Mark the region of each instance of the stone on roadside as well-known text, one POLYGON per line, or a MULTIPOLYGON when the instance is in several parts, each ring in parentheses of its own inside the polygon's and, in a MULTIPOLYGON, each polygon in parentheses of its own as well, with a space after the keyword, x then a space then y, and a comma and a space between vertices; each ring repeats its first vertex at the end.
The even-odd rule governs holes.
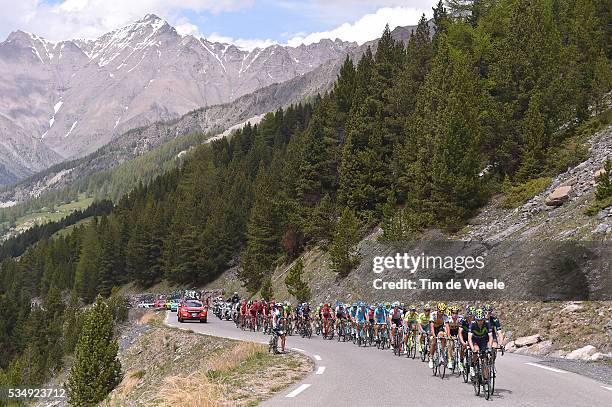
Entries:
POLYGON ((541 356, 551 353, 552 349, 552 341, 548 340, 547 340, 535 344, 531 346, 522 348, 523 349, 527 349, 529 353, 541 356))
POLYGON ((566 305, 561 311, 563 313, 570 313, 579 311, 583 309, 584 307, 580 305, 571 303, 571 304, 566 305))
POLYGON ((602 353, 598 352, 596 352, 587 359, 591 361, 596 361, 605 359, 606 357, 606 355, 602 353))
POLYGON ((597 349, 593 346, 591 345, 587 345, 583 347, 575 350, 571 352, 566 355, 566 359, 575 360, 589 360, 590 357, 596 353, 597 353, 597 349))
POLYGON ((561 186, 555 189, 546 199, 545 204, 548 206, 560 206, 565 202, 569 200, 572 187, 568 185, 564 185, 566 186, 561 186))
POLYGON ((594 177, 593 177, 595 182, 599 182, 600 179, 606 172, 604 168, 601 168, 594 173, 594 177))
POLYGON ((538 334, 533 335, 519 338, 514 341, 514 345, 519 348, 533 345, 541 341, 542 337, 538 334))

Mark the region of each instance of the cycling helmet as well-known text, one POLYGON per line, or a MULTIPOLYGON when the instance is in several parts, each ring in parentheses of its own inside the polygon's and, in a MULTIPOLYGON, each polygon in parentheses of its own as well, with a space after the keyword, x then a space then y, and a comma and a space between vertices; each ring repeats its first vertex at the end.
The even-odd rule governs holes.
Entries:
POLYGON ((484 311, 487 312, 491 312, 493 311, 493 307, 489 304, 485 304, 483 308, 484 311))
POLYGON ((393 307, 397 307, 401 305, 400 304, 398 301, 396 301, 393 303, 393 307))
POLYGON ((426 311, 430 311, 431 310, 431 306, 429 304, 425 304, 423 309, 426 311))
POLYGON ((323 307, 323 303, 321 303, 320 302, 319 307, 323 307))
POLYGON ((392 303, 389 302, 385 303, 385 307, 388 308, 392 307, 391 306, 391 304, 392 303))
POLYGON ((484 313, 482 309, 478 309, 475 314, 475 318, 477 321, 481 321, 485 319, 484 313))
POLYGON ((370 305, 369 309, 372 310, 376 309, 375 308, 375 306, 374 305, 370 305))
POLYGON ((384 304, 383 303, 379 303, 378 306, 379 308, 383 308, 384 306, 384 304))
POLYGON ((412 312, 416 312, 416 305, 412 304, 409 307, 409 308, 412 312))
POLYGON ((476 311, 476 308, 473 306, 469 306, 468 309, 468 314, 472 316, 474 316, 476 311))
POLYGON ((450 308, 451 315, 452 314, 458 314, 459 312, 459 307, 456 305, 452 305, 450 308))
POLYGON ((445 303, 441 302, 440 301, 437 305, 437 310, 441 312, 443 312, 445 311, 447 307, 445 303))
POLYGON ((365 302, 361 301, 359 304, 360 307, 364 307, 365 306, 365 302))

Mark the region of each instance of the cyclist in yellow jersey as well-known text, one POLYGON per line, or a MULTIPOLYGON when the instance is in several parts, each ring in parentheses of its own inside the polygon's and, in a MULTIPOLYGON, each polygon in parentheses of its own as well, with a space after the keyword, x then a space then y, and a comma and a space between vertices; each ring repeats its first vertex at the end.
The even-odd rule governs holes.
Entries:
MULTIPOLYGON (((425 304, 423 313, 419 314, 418 318, 418 322, 419 332, 420 337, 424 337, 425 341, 427 341, 431 335, 431 327, 430 323, 431 315, 431 307, 429 304, 425 304)), ((418 345, 418 351, 421 352, 421 341, 419 338, 418 345)))
MULTIPOLYGON (((418 331, 419 319, 419 315, 416 311, 416 305, 411 305, 406 312, 404 316, 404 323, 405 329, 404 344, 408 346, 410 335, 412 335, 413 339, 413 343, 418 343, 416 333, 418 331)), ((407 351, 407 346, 404 346, 405 354, 407 351)))

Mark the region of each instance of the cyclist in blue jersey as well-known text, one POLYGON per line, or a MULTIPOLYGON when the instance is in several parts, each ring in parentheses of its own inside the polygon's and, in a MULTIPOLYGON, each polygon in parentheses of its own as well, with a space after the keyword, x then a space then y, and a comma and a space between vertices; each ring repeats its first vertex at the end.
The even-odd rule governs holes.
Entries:
POLYGON ((377 342, 379 341, 378 336, 378 330, 381 329, 386 329, 387 319, 388 315, 386 309, 385 309, 383 304, 381 303, 382 304, 378 304, 378 306, 374 313, 375 327, 374 337, 376 338, 377 342))
POLYGON ((356 323, 356 331, 357 335, 363 335, 364 338, 365 336, 365 330, 364 332, 366 322, 368 317, 368 312, 365 306, 365 302, 360 302, 357 310, 355 319, 356 323))

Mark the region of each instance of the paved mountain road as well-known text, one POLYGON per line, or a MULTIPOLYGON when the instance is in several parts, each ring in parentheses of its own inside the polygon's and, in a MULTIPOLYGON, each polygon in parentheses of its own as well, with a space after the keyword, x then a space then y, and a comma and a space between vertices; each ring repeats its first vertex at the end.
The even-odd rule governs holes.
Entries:
MULTIPOLYGON (((537 358, 511 354, 506 354, 497 360, 498 376, 495 392, 490 401, 475 396, 472 385, 455 376, 448 377, 443 380, 432 375, 426 364, 417 359, 413 360, 396 356, 389 350, 382 351, 375 348, 359 348, 351 343, 338 343, 336 339, 327 342, 316 335, 309 339, 293 336, 287 338, 287 347, 304 353, 313 358, 316 364, 315 371, 300 382, 261 404, 263 406, 298 406, 302 407, 331 406, 337 407, 378 406, 405 406, 414 404, 439 405, 449 405, 454 407, 486 405, 495 406, 569 407, 574 406, 612 406, 612 388, 591 379, 572 373, 539 365, 537 358)), ((174 313, 167 312, 166 324, 204 334, 242 340, 267 343, 269 337, 263 334, 238 330, 233 323, 220 320, 211 313, 208 324, 194 323, 179 324, 174 313)))

